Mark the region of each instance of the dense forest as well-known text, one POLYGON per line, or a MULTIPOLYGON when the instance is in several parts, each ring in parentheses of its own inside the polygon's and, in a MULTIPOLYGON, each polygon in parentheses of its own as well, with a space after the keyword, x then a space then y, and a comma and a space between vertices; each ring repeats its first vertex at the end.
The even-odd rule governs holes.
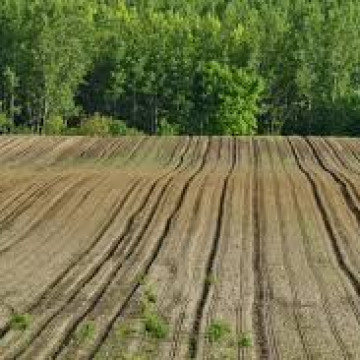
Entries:
POLYGON ((263 134, 317 134, 360 135, 360 1, 355 0, 91 0, 0 0, 0 132, 52 134, 135 134, 141 132, 149 134, 238 135, 263 134))

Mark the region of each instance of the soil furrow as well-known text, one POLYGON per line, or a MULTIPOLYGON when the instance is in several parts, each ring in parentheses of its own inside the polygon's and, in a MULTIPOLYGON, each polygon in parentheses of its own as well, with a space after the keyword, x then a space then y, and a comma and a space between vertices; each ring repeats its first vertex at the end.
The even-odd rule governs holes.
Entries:
MULTIPOLYGON (((42 195, 47 193, 51 189, 65 179, 63 176, 59 175, 37 188, 29 194, 26 194, 26 190, 24 191, 25 199, 21 199, 21 201, 18 205, 16 205, 14 209, 11 209, 9 213, 4 216, 0 221, 1 230, 3 229, 11 223, 15 218, 19 216, 33 206, 37 199, 39 199, 42 195)), ((17 196, 14 200, 16 203, 21 198, 17 196)))
POLYGON ((353 272, 348 265, 342 250, 338 244, 337 238, 333 230, 330 219, 329 219, 326 208, 324 205, 316 183, 311 174, 302 164, 299 158, 297 151, 291 141, 289 139, 289 143, 298 166, 301 171, 306 177, 311 185, 312 191, 320 212, 323 219, 324 225, 331 241, 332 247, 340 268, 341 268, 344 273, 351 283, 358 296, 360 297, 360 283, 356 276, 353 272))
MULTIPOLYGON (((205 165, 208 151, 209 151, 209 143, 207 139, 207 146, 199 167, 193 174, 189 176, 181 190, 180 194, 172 211, 168 216, 161 234, 158 239, 154 250, 150 258, 146 262, 145 266, 141 271, 142 276, 146 276, 157 257, 171 227, 184 201, 187 192, 191 184, 196 176, 201 173, 205 165)), ((134 285, 131 286, 120 307, 116 311, 109 321, 96 341, 94 341, 93 348, 90 352, 87 358, 93 358, 100 348, 102 344, 108 336, 117 318, 119 318, 128 305, 141 284, 139 281, 135 281, 134 285)), ((70 341, 71 332, 64 342, 63 347, 70 341)), ((75 326, 74 328, 71 330, 75 330, 75 326)))
MULTIPOLYGON (((79 256, 73 261, 71 265, 62 272, 51 284, 48 291, 44 292, 40 298, 27 310, 31 312, 50 296, 48 292, 54 292, 54 289, 61 286, 62 281, 69 276, 71 272, 75 265, 83 260, 87 256, 88 256, 95 247, 98 242, 106 232, 111 221, 109 221, 102 229, 97 236, 94 242, 79 256)), ((187 143, 180 153, 179 161, 175 168, 178 169, 182 165, 185 156, 190 147, 190 143, 187 143)), ((128 200, 135 188, 138 182, 137 180, 130 188, 123 199, 120 205, 121 207, 128 200)), ((10 329, 6 328, 1 330, 0 337, 1 337, 10 329)), ((143 204, 145 206, 145 200, 143 204)), ((85 278, 85 283, 87 280, 85 278)))
MULTIPOLYGON (((164 178, 173 171, 176 171, 181 165, 183 161, 184 157, 189 149, 189 143, 184 149, 174 170, 172 170, 158 178, 150 188, 148 193, 143 200, 137 211, 131 215, 127 224, 125 231, 123 235, 118 237, 117 241, 113 245, 104 261, 103 261, 97 266, 93 270, 83 281, 82 285, 77 290, 64 305, 53 314, 45 323, 34 336, 34 337, 42 331, 51 321, 56 316, 64 309, 66 305, 73 301, 76 296, 87 283, 91 281, 100 270, 102 264, 108 261, 116 252, 121 243, 124 239, 126 234, 130 231, 135 218, 139 215, 143 208, 148 202, 150 197, 154 190, 157 184, 164 178)), ((118 211, 115 211, 103 230, 97 238, 97 239, 81 258, 77 259, 76 263, 83 259, 84 256, 90 254, 91 250, 95 247, 97 243, 102 237, 113 222, 118 213, 118 211)), ((130 196, 138 182, 136 182, 131 188, 124 199, 118 207, 119 211, 130 196)), ((25 350, 24 346, 17 354, 19 355, 25 350)), ((64 275, 64 277, 71 271, 71 266, 64 275)), ((63 278, 61 278, 59 283, 61 286, 61 281, 63 278)), ((153 210, 156 208, 156 203, 155 206, 153 210)))
POLYGON ((46 207, 45 211, 41 211, 40 217, 38 216, 28 225, 23 233, 9 244, 0 247, 0 256, 6 255, 14 246, 18 246, 21 242, 26 241, 28 234, 32 231, 44 221, 45 217, 50 217, 54 213, 56 213, 56 209, 69 199, 69 197, 73 195, 74 190, 78 187, 83 185, 89 180, 86 178, 81 178, 64 189, 55 197, 51 200, 48 207, 46 207))
MULTIPOLYGON (((194 359, 197 358, 198 350, 199 335, 201 330, 201 326, 204 316, 206 305, 209 300, 209 296, 212 285, 208 280, 213 275, 217 256, 218 256, 218 250, 220 246, 221 236, 224 224, 224 210, 226 205, 225 201, 227 194, 229 191, 229 181, 236 164, 236 143, 235 139, 231 138, 231 163, 224 179, 221 191, 216 227, 211 247, 210 255, 207 261, 206 268, 206 276, 202 291, 201 296, 196 307, 195 317, 192 332, 191 340, 189 346, 189 356, 194 359)), ((220 159, 220 151, 221 147, 220 145, 218 159, 220 159)))
MULTIPOLYGON (((326 285, 323 278, 323 269, 320 264, 314 261, 315 250, 318 246, 323 257, 326 258, 327 249, 319 240, 320 236, 310 236, 309 224, 306 223, 305 214, 300 205, 299 198, 302 194, 301 181, 296 187, 295 180, 301 180, 298 176, 294 179, 293 174, 284 163, 280 152, 284 150, 284 145, 281 150, 279 142, 277 146, 283 169, 287 175, 287 178, 291 187, 291 196, 299 229, 302 240, 303 249, 306 257, 306 262, 301 268, 304 273, 307 265, 311 271, 312 276, 316 283, 317 289, 312 290, 314 295, 314 307, 315 305, 315 294, 319 294, 321 303, 321 310, 317 311, 314 315, 309 315, 316 320, 323 310, 329 327, 334 338, 330 340, 330 344, 336 343, 341 351, 341 354, 336 355, 336 349, 333 349, 331 357, 341 357, 345 359, 352 359, 351 355, 343 339, 343 337, 339 328, 339 324, 333 315, 335 310, 332 306, 331 292, 326 289, 326 285)), ((316 358, 317 355, 312 352, 314 346, 309 346, 309 329, 303 335, 305 348, 310 358, 316 358)), ((301 301, 299 304, 303 318, 305 311, 303 310, 307 308, 310 310, 312 306, 301 301)), ((307 276, 307 280, 304 284, 304 289, 310 286, 310 276, 307 276)), ((323 337, 326 333, 326 329, 323 325, 323 337)), ((357 310, 353 308, 354 314, 357 314, 357 310)), ((318 323, 321 324, 321 319, 317 319, 318 323)), ((292 252, 288 249, 288 255, 292 252)), ((314 335, 314 338, 318 338, 319 336, 314 335)), ((336 268, 339 265, 335 263, 336 268)), ((343 279, 339 279, 341 283, 343 279)), ((306 329, 303 324, 304 331, 306 329)), ((352 295, 348 294, 349 298, 352 295)), ((338 310, 340 311, 340 306, 338 310)))
POLYGON ((311 149, 318 163, 322 169, 331 175, 331 176, 340 187, 342 193, 347 204, 349 208, 356 218, 360 227, 360 211, 358 203, 359 199, 359 196, 356 189, 355 189, 353 184, 348 181, 342 179, 341 176, 327 166, 321 157, 312 143, 309 139, 305 139, 305 140, 311 149), (353 194, 355 195, 358 201, 353 200, 353 194), (351 189, 351 193, 348 189, 349 185, 351 189))
MULTIPOLYGON (((279 228, 281 240, 283 261, 288 278, 293 300, 295 304, 300 303, 299 295, 296 286, 296 274, 292 267, 290 258, 289 257, 290 251, 292 251, 289 247, 286 234, 285 232, 286 226, 284 222, 284 212, 285 210, 281 201, 281 195, 279 179, 280 174, 275 170, 274 166, 276 165, 274 160, 274 156, 268 142, 267 145, 267 153, 269 154, 271 169, 274 178, 275 196, 275 200, 278 216, 279 222, 279 228)), ((292 310, 294 316, 296 328, 299 336, 303 351, 307 360, 312 358, 308 351, 304 333, 304 331, 301 326, 301 316, 298 311, 296 305, 292 310)), ((283 167, 284 165, 280 160, 283 167)), ((288 211, 291 209, 285 209, 288 211)))
POLYGON ((266 276, 266 269, 264 261, 261 217, 260 212, 264 207, 262 194, 264 193, 263 182, 261 179, 261 161, 257 142, 258 140, 253 140, 254 172, 253 210, 253 217, 254 257, 253 261, 254 277, 254 287, 255 291, 253 308, 254 314, 254 325, 253 327, 256 332, 256 337, 259 354, 260 359, 277 359, 277 351, 274 339, 271 334, 271 324, 269 320, 268 297, 268 288, 266 276))
MULTIPOLYGON (((134 191, 139 182, 137 181, 130 186, 122 200, 110 215, 108 220, 103 226, 100 230, 91 246, 84 252, 68 267, 52 282, 47 290, 32 304, 25 310, 29 313, 31 313, 38 307, 40 307, 43 302, 48 302, 48 298, 59 296, 61 296, 61 292, 56 291, 56 287, 63 287, 62 284, 63 280, 67 278, 73 268, 79 261, 83 260, 86 255, 90 253, 100 239, 106 232, 122 207, 129 198, 134 191), (56 296, 52 295, 55 290, 56 292, 56 296)), ((1 329, 0 333, 0 337, 3 337, 10 329, 9 323, 5 328, 1 329)))
MULTIPOLYGON (((160 183, 160 181, 170 174, 172 174, 169 181, 167 179, 167 185, 173 176, 175 176, 176 172, 179 168, 183 162, 190 145, 183 149, 184 150, 179 159, 178 163, 174 169, 158 178, 155 182, 151 187, 149 192, 137 210, 131 217, 130 221, 127 226, 127 229, 123 236, 120 236, 117 240, 117 246, 114 246, 110 255, 108 255, 107 259, 108 263, 113 255, 114 256, 118 250, 118 246, 119 246, 126 235, 126 233, 131 232, 128 226, 132 227, 132 224, 137 216, 142 212, 143 208, 149 201, 150 196, 155 191, 156 185, 160 183)), ((111 282, 117 271, 121 267, 122 263, 120 262, 117 266, 112 272, 112 274, 101 290, 99 290, 99 294, 88 310, 91 311, 91 308, 95 306, 98 300, 105 291, 108 286, 111 282)), ((86 280, 86 281, 82 286, 82 288, 93 279, 100 270, 101 267, 104 262, 102 262, 91 274, 92 276, 86 280)), ((64 306, 71 303, 75 298, 78 293, 80 293, 81 287, 71 298, 64 306)), ((150 211, 150 221, 152 215, 157 207, 158 202, 155 203, 150 211)), ((52 318, 52 319, 60 313, 58 311, 52 318)), ((164 188, 165 184, 160 191, 165 190, 164 188)), ((26 349, 22 349, 21 353, 25 350, 26 349)), ((65 308, 63 307, 60 311, 61 311, 65 308)), ((46 323, 48 324, 51 319, 46 323)), ((82 315, 86 316, 86 313, 82 315)))

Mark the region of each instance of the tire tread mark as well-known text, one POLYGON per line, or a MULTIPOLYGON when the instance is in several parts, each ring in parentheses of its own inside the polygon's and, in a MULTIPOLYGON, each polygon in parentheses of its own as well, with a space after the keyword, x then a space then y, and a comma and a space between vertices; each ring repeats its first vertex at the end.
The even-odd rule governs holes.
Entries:
MULTIPOLYGON (((318 287, 323 309, 332 334, 336 342, 342 353, 344 359, 352 359, 351 355, 347 349, 345 344, 335 323, 333 317, 329 308, 328 300, 326 294, 321 278, 320 274, 316 273, 315 267, 312 261, 307 261, 311 269, 315 279, 318 287)), ((304 240, 304 248, 306 253, 307 259, 311 259, 311 252, 309 244, 308 236, 303 215, 302 215, 297 197, 294 189, 293 191, 293 196, 295 204, 298 222, 299 224, 301 233, 304 240)))
MULTIPOLYGON (((284 232, 285 225, 283 216, 284 210, 283 206, 280 200, 281 195, 278 175, 274 167, 274 159, 272 151, 269 146, 269 142, 267 140, 267 151, 269 155, 270 159, 271 170, 273 174, 274 180, 275 194, 275 200, 279 221, 279 227, 281 239, 282 255, 284 264, 286 271, 289 275, 288 276, 289 283, 293 299, 294 299, 295 303, 299 303, 298 296, 294 283, 295 273, 291 266, 291 262, 288 255, 291 250, 288 245, 286 240, 287 238, 285 231, 284 232)), ((292 311, 294 316, 296 329, 299 335, 300 340, 306 359, 310 359, 312 358, 307 348, 305 337, 303 330, 301 329, 300 322, 301 317, 297 310, 297 307, 292 307, 292 311)), ((285 167, 281 156, 279 156, 279 160, 284 171, 285 167)), ((289 181, 291 181, 289 176, 287 173, 289 181)), ((275 139, 276 145, 278 143, 275 139)))
MULTIPOLYGON (((142 203, 134 214, 132 214, 129 220, 122 236, 120 236, 111 248, 105 260, 98 264, 92 272, 82 281, 83 283, 57 312, 50 317, 37 333, 37 334, 41 333, 50 322, 54 318, 64 309, 66 305, 70 303, 87 283, 93 279, 101 268, 102 264, 112 257, 121 243, 127 232, 129 232, 135 217, 141 212, 143 207, 161 179, 178 170, 181 166, 187 153, 190 148, 190 143, 188 143, 183 148, 176 167, 158 178, 156 180, 150 189, 142 203)), ((126 194, 123 199, 113 212, 112 216, 108 220, 90 247, 75 261, 56 279, 56 283, 54 283, 50 290, 59 284, 64 277, 69 273, 75 264, 83 259, 87 255, 88 255, 105 233, 115 219, 118 213, 129 198, 139 182, 137 180, 130 188, 130 189, 126 194)), ((46 292, 39 300, 37 303, 32 306, 31 310, 34 310, 35 307, 39 306, 40 302, 46 298, 46 292)), ((22 348, 17 352, 17 356, 21 355, 27 348, 22 348)), ((8 327, 0 333, 0 338, 10 329, 8 327)))
POLYGON ((346 180, 345 181, 335 172, 328 167, 327 167, 325 163, 321 157, 317 152, 314 146, 308 138, 305 138, 305 140, 315 157, 315 158, 322 169, 327 173, 329 173, 334 180, 339 186, 348 207, 355 217, 360 227, 360 210, 358 206, 355 202, 349 190, 347 189, 349 185, 353 193, 359 200, 359 196, 357 192, 352 183, 346 180))
MULTIPOLYGON (((130 232, 136 217, 142 212, 143 208, 161 180, 166 177, 171 176, 163 186, 162 193, 164 193, 166 185, 168 187, 171 180, 182 165, 186 156, 190 149, 190 141, 183 148, 177 164, 174 168, 169 171, 158 178, 156 180, 151 186, 140 206, 137 209, 130 217, 127 223, 126 228, 123 233, 112 247, 105 260, 102 261, 90 275, 85 280, 85 282, 67 302, 63 308, 72 301, 85 285, 95 277, 97 273, 101 268, 101 266, 115 254, 122 241, 127 235, 130 232)), ((60 346, 56 351, 54 357, 61 352, 62 348, 70 341, 71 332, 73 328, 75 329, 77 325, 86 315, 89 312, 94 308, 102 296, 120 268, 123 266, 121 262, 114 271, 113 275, 105 285, 90 307, 74 324, 69 331, 68 334, 60 346)), ((145 232, 154 214, 154 211, 150 211, 151 214, 144 227, 141 232, 141 234, 145 232)), ((140 240, 138 240, 135 245, 130 245, 130 252, 135 251, 137 245, 139 244, 140 240)), ((58 314, 63 310, 61 308, 47 323, 47 324, 58 314)), ((155 208, 157 203, 161 200, 161 196, 153 206, 155 208)), ((141 240, 141 235, 137 238, 141 240)), ((87 253, 89 253, 91 249, 88 249, 87 253)), ((93 247, 96 245, 97 241, 93 247)))
MULTIPOLYGON (((173 210, 167 219, 162 233, 159 238, 152 255, 148 261, 142 273, 143 277, 147 275, 152 265, 156 259, 169 232, 171 227, 177 216, 184 201, 189 188, 195 177, 202 172, 206 163, 207 156, 210 149, 209 146, 209 139, 207 138, 206 148, 201 160, 201 163, 197 170, 189 177, 181 191, 180 195, 173 210)), ((94 345, 94 349, 89 353, 88 359, 93 359, 108 336, 116 321, 121 315, 127 307, 136 292, 142 283, 136 281, 131 290, 127 294, 123 303, 118 310, 115 315, 108 324, 98 340, 94 345)), ((64 347, 70 340, 71 332, 65 342, 64 347)), ((59 354, 59 350, 55 357, 59 354)))
POLYGON ((61 193, 58 199, 52 204, 50 206, 41 217, 34 221, 19 238, 11 243, 4 247, 0 247, 0 256, 1 256, 9 252, 13 247, 26 240, 28 234, 39 226, 45 217, 52 213, 60 203, 64 201, 72 192, 75 188, 82 185, 89 180, 85 178, 82 178, 69 186, 61 193))
POLYGON ((266 279, 264 273, 265 269, 263 249, 263 242, 261 234, 261 226, 260 210, 264 207, 262 203, 263 199, 261 195, 264 191, 263 187, 263 183, 260 178, 260 165, 259 150, 257 141, 262 141, 259 139, 253 139, 254 173, 254 184, 252 204, 252 208, 254 247, 253 259, 254 281, 254 288, 255 290, 253 308, 254 318, 254 324, 253 328, 256 333, 260 359, 275 359, 280 357, 277 354, 277 348, 270 324, 271 313, 268 310, 269 291, 266 279))
POLYGON ((333 251, 340 268, 352 286, 358 297, 360 297, 360 283, 356 276, 350 268, 346 262, 344 258, 343 251, 340 247, 335 233, 332 227, 330 219, 325 206, 321 198, 320 192, 315 181, 308 170, 305 169, 300 160, 297 151, 292 143, 290 139, 288 139, 290 146, 296 162, 301 172, 305 175, 309 182, 311 187, 314 198, 320 212, 323 222, 331 243, 333 251))
MULTIPOLYGON (((206 265, 205 280, 199 300, 196 308, 194 321, 192 331, 192 333, 189 344, 189 355, 191 359, 195 359, 197 357, 198 349, 198 344, 201 328, 201 324, 204 314, 205 306, 209 299, 210 292, 212 285, 209 281, 206 281, 207 278, 213 273, 220 244, 224 221, 225 205, 226 196, 229 190, 229 181, 232 173, 233 173, 236 163, 236 142, 234 138, 231 138, 231 162, 228 170, 222 185, 219 203, 218 214, 215 231, 213 236, 210 254, 207 260, 206 265)), ((218 155, 218 161, 221 157, 221 146, 219 146, 218 155)))

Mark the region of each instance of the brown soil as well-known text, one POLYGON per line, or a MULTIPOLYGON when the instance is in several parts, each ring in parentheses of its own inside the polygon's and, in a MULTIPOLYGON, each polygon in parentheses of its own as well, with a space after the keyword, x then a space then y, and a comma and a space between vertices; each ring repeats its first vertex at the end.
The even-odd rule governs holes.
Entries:
POLYGON ((360 141, 356 139, 281 137, 232 138, 228 137, 128 137, 115 139, 72 137, 0 137, 0 359, 165 359, 321 359, 325 360, 360 359, 360 141), (143 328, 148 314, 167 325, 163 338, 157 338, 143 328), (222 324, 224 336, 214 341, 208 334, 215 324, 222 324), (20 330, 13 324, 16 316, 29 318, 26 329, 20 330), (243 346, 244 337, 249 340, 249 346, 243 346))

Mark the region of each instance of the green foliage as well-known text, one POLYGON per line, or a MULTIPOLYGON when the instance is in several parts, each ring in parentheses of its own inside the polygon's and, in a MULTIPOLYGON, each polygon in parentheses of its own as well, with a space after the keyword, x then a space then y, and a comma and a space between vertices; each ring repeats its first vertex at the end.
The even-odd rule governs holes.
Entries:
POLYGON ((54 116, 56 115, 52 116, 46 121, 45 126, 45 133, 48 135, 61 135, 65 129, 66 128, 63 118, 60 116, 54 116))
POLYGON ((124 121, 113 119, 96 113, 96 114, 88 118, 84 119, 79 133, 83 135, 94 136, 107 136, 114 135, 112 136, 129 135, 138 135, 142 133, 136 129, 127 127, 124 121))
POLYGON ((92 340, 94 338, 96 330, 96 326, 94 322, 87 322, 81 326, 78 330, 75 335, 77 341, 81 343, 92 340))
POLYGON ((7 116, 5 113, 1 113, 0 111, 0 133, 8 133, 12 129, 13 125, 11 121, 7 116))
POLYGON ((146 283, 142 303, 142 312, 144 328, 145 333, 151 337, 157 339, 163 339, 167 337, 169 332, 169 326, 165 319, 157 312, 156 308, 157 296, 155 291, 153 287, 146 283))
POLYGON ((207 329, 206 336, 210 343, 218 343, 222 341, 227 339, 231 334, 231 330, 230 326, 226 322, 219 320, 212 322, 207 329))
POLYGON ((25 125, 19 125, 17 126, 12 128, 12 133, 14 134, 25 135, 29 135, 33 134, 33 132, 31 128, 25 125))
POLYGON ((152 311, 146 311, 144 314, 144 327, 146 334, 147 334, 152 337, 158 339, 163 339, 167 337, 169 332, 169 327, 167 323, 161 316, 156 313, 152 311))
POLYGON ((238 342, 239 346, 242 347, 246 348, 251 347, 253 346, 253 342, 252 338, 250 334, 243 334, 240 338, 238 342))
POLYGON ((30 327, 31 321, 31 316, 28 314, 22 314, 14 313, 11 318, 10 323, 10 327, 15 330, 23 331, 30 327))
POLYGON ((180 124, 173 124, 169 123, 166 119, 161 119, 158 126, 158 135, 171 136, 179 135, 180 133, 180 124))
POLYGON ((35 132, 53 134, 75 134, 82 133, 100 136, 138 134, 137 129, 150 134, 168 135, 187 134, 203 134, 246 135, 258 133, 359 135, 360 81, 359 59, 360 55, 360 2, 356 0, 339 1, 307 0, 290 1, 218 0, 139 0, 125 1, 69 0, 14 0, 0 2, 0 114, 0 131, 24 132, 24 126, 35 132), (64 129, 59 119, 71 119, 77 127, 83 113, 90 114, 81 129, 64 129), (5 118, 17 127, 1 125, 5 118))
POLYGON ((109 135, 110 131, 110 125, 112 121, 112 119, 110 119, 104 116, 98 115, 100 114, 95 114, 95 115, 84 120, 82 125, 81 128, 81 132, 83 135, 94 136, 105 136, 109 135))
POLYGON ((138 135, 142 134, 142 132, 134 128, 132 128, 128 127, 124 121, 115 119, 109 121, 109 133, 113 136, 121 136, 138 135))
POLYGON ((197 119, 197 122, 190 121, 189 126, 190 132, 211 135, 251 135, 256 133, 256 116, 260 111, 258 104, 262 90, 261 81, 255 76, 242 70, 234 69, 225 64, 223 65, 215 61, 211 61, 200 67, 196 73, 194 82, 195 90, 194 89, 195 99, 191 119, 197 119))

